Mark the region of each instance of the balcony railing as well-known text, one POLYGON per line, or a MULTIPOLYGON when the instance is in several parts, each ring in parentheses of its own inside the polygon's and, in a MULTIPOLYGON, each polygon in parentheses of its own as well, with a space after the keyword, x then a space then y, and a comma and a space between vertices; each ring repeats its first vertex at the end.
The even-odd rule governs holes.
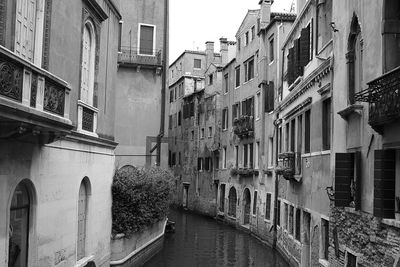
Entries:
POLYGON ((252 137, 254 136, 254 117, 252 116, 247 115, 243 115, 238 118, 234 120, 233 124, 233 128, 234 132, 239 138, 252 137))
POLYGON ((239 168, 233 167, 230 172, 231 176, 235 176, 238 175, 242 177, 249 177, 258 176, 259 172, 259 171, 252 168, 239 168))
POLYGON ((43 132, 47 133, 51 132, 56 134, 62 132, 64 133, 72 128, 72 124, 69 118, 69 95, 70 89, 67 83, 50 73, 17 56, 9 50, 1 46, 0 47, 0 117, 2 125, 6 124, 15 126, 22 123, 26 129, 34 129, 35 135, 39 132, 43 132))
POLYGON ((387 73, 368 83, 368 88, 356 94, 354 99, 357 101, 366 102, 370 103, 369 110, 369 123, 373 129, 382 134, 384 125, 394 122, 400 118, 400 67, 399 67, 387 73))
POLYGON ((295 179, 295 176, 301 175, 301 167, 302 163, 301 154, 300 152, 286 152, 278 155, 279 161, 279 163, 275 171, 277 175, 281 175, 286 179, 288 180, 295 179))
POLYGON ((150 66, 161 67, 162 65, 162 51, 160 50, 151 50, 135 47, 125 47, 123 46, 118 56, 118 63, 123 64, 134 65, 139 66, 137 65, 150 66))

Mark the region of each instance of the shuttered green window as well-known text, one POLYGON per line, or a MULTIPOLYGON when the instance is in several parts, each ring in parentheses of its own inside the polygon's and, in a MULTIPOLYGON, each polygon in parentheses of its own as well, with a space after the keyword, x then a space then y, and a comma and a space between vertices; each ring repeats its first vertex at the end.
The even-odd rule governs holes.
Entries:
POLYGON ((149 55, 153 55, 154 43, 154 26, 142 25, 140 25, 140 45, 139 52, 140 54, 149 55))

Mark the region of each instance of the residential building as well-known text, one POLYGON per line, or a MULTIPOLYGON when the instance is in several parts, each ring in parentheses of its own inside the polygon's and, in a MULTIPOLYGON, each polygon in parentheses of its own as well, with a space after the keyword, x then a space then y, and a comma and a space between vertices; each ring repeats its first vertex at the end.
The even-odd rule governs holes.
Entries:
POLYGON ((1 0, 0 5, 0 148, 2 152, 0 156, 0 215, 0 266, 84 266, 89 262, 98 266, 108 266, 110 258, 111 208, 111 186, 114 169, 114 130, 116 77, 120 14, 114 2, 109 0, 57 1, 46 0, 14 1, 1 0))
MULTIPOLYGON (((160 137, 162 142, 161 159, 167 159, 167 141, 162 138, 165 128, 165 109, 163 105, 166 101, 166 77, 165 64, 168 60, 168 6, 166 0, 118 0, 123 19, 120 23, 121 43, 118 59, 118 68, 116 98, 115 137, 119 144, 116 150, 116 164, 118 168, 127 165, 131 165, 139 167, 155 165, 157 157, 157 149, 153 149, 160 137)), ((165 160, 160 164, 166 167, 167 162, 165 160)))
POLYGON ((332 106, 333 110, 333 132, 331 165, 335 181, 329 189, 332 200, 332 208, 329 220, 329 233, 331 237, 329 252, 329 262, 334 266, 399 266, 400 215, 400 174, 399 143, 400 139, 398 117, 400 60, 398 35, 400 27, 399 12, 400 6, 398 1, 384 1, 335 1, 333 7, 334 34, 333 35, 335 60, 333 65, 334 69, 332 106))
POLYGON ((330 167, 331 157, 332 127, 332 110, 331 106, 332 84, 333 45, 330 25, 332 14, 332 1, 327 0, 322 2, 312 1, 298 1, 298 15, 282 47, 283 71, 282 75, 283 82, 278 91, 278 101, 275 110, 276 116, 277 166, 275 174, 278 178, 276 192, 278 193, 276 210, 279 215, 277 226, 277 247, 295 266, 316 266, 328 264, 328 251, 329 238, 326 234, 329 223, 330 205, 325 189, 333 184, 330 167))

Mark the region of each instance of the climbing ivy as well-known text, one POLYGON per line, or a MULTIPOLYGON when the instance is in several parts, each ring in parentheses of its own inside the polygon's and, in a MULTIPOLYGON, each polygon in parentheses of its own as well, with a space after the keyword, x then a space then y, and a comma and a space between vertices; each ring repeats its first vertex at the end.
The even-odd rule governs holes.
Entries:
POLYGON ((125 166, 116 172, 114 178, 112 186, 112 196, 113 200, 112 209, 112 230, 114 235, 123 233, 128 237, 137 232, 141 231, 166 217, 173 194, 174 177, 170 171, 161 168, 155 167, 148 170, 140 169, 130 166, 125 166))

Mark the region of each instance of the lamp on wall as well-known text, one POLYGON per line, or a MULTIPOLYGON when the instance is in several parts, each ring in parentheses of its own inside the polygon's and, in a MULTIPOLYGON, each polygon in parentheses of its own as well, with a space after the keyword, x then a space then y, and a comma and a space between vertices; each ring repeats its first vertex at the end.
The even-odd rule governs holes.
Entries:
POLYGON ((331 22, 330 25, 333 31, 334 32, 338 32, 339 31, 336 27, 335 22, 331 22))
POLYGON ((327 193, 328 197, 330 200, 330 201, 334 201, 335 199, 334 189, 331 185, 330 187, 326 187, 326 189, 325 189, 327 193))

